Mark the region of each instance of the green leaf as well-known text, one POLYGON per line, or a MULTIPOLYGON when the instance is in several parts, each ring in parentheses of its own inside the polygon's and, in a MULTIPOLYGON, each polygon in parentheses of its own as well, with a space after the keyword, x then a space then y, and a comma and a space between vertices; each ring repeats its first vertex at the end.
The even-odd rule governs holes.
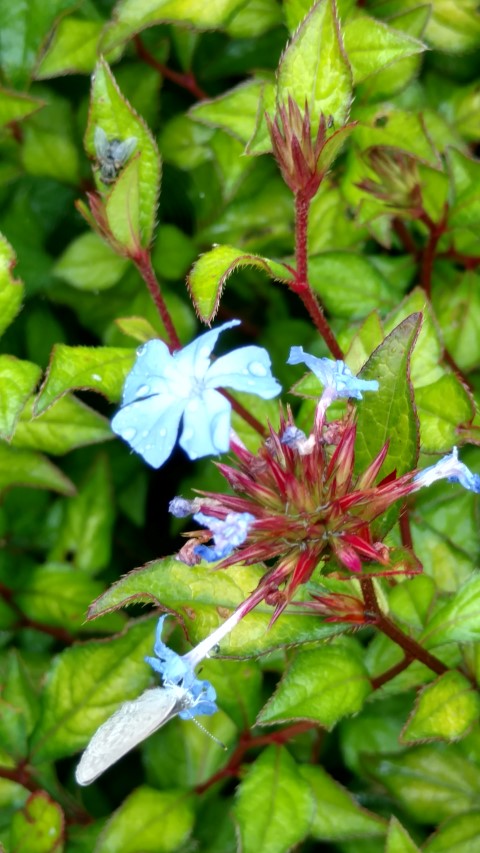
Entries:
POLYGON ((3 677, 2 697, 6 702, 10 703, 23 718, 26 735, 30 735, 37 721, 39 712, 39 699, 30 675, 18 651, 11 649, 8 656, 6 670, 3 677))
POLYGON ((188 800, 183 791, 160 791, 142 785, 131 794, 109 820, 95 847, 95 853, 135 853, 140 850, 144 853, 177 853, 188 840, 194 825, 195 815, 192 802, 188 800))
POLYGON ((452 276, 435 275, 433 281, 432 302, 442 333, 445 344, 451 356, 462 371, 469 371, 478 367, 480 362, 480 277, 476 272, 470 271, 457 272, 452 276))
POLYGON ((31 794, 22 810, 13 815, 10 832, 10 849, 16 853, 63 853, 65 836, 65 819, 60 805, 52 800, 45 791, 37 791, 31 794))
MULTIPOLYGON (((13 593, 13 600, 27 618, 43 625, 66 628, 70 631, 77 631, 84 627, 88 632, 89 626, 85 624, 85 616, 92 598, 98 596, 102 589, 102 584, 91 579, 84 573, 79 572, 74 566, 51 563, 32 570, 21 591, 13 593)), ((113 630, 120 630, 123 623, 116 620, 112 625, 113 630)), ((102 623, 102 630, 108 629, 108 624, 102 623)))
POLYGON ((437 744, 415 747, 397 756, 381 755, 364 759, 364 766, 368 773, 390 793, 400 804, 409 816, 422 825, 433 825, 459 813, 476 808, 480 791, 480 769, 461 756, 452 743, 446 747, 437 744))
POLYGON ((118 282, 128 267, 128 261, 124 258, 119 256, 102 240, 94 233, 87 232, 73 240, 59 258, 53 269, 54 274, 72 286, 81 290, 96 292, 110 288, 118 282))
MULTIPOLYGON (((378 72, 364 84, 363 91, 365 99, 372 100, 382 97, 390 97, 400 92, 418 77, 420 71, 423 58, 420 53, 416 53, 403 59, 397 60, 391 65, 378 72)), ((431 5, 420 5, 408 10, 400 13, 389 19, 388 23, 397 33, 399 31, 411 37, 425 49, 422 43, 418 41, 422 38, 431 14, 431 5)))
POLYGON ((23 486, 50 490, 66 495, 72 495, 75 491, 73 483, 55 466, 44 456, 36 452, 14 448, 0 443, 0 491, 16 486, 23 486))
POLYGON ((407 832, 394 815, 390 820, 386 842, 385 853, 420 853, 420 851, 416 844, 414 843, 407 832))
POLYGON ((444 643, 457 642, 463 643, 468 642, 477 642, 480 638, 480 572, 475 571, 460 588, 435 614, 423 633, 421 640, 428 648, 433 648, 444 643))
POLYGON ((182 231, 174 225, 165 224, 159 227, 152 253, 152 262, 156 272, 162 278, 169 280, 184 280, 185 276, 197 253, 193 241, 182 231))
POLYGON ((115 19, 106 32, 102 45, 103 52, 129 39, 135 34, 150 26, 163 22, 174 23, 188 25, 197 30, 220 28, 229 21, 235 10, 243 6, 243 0, 219 0, 206 4, 200 0, 184 0, 180 3, 176 0, 129 0, 120 0, 115 9, 115 19))
POLYGON ((80 158, 77 138, 74 134, 74 122, 72 106, 67 100, 58 96, 49 94, 49 98, 43 109, 28 120, 23 127, 21 154, 22 164, 28 173, 40 177, 46 177, 77 186, 80 180, 80 158))
POLYGON ((279 65, 277 99, 282 104, 290 95, 302 109, 307 101, 312 121, 312 131, 316 132, 320 115, 332 116, 336 127, 342 126, 348 118, 352 96, 351 70, 344 52, 334 0, 319 0, 300 26, 283 55, 279 65))
POLYGON ((78 73, 88 74, 93 71, 97 58, 97 48, 104 25, 102 20, 87 20, 70 16, 62 19, 57 27, 45 53, 35 72, 35 79, 46 79, 67 74, 78 73))
POLYGON ((375 145, 381 145, 399 148, 417 157, 423 162, 438 168, 439 164, 438 155, 425 131, 425 126, 420 116, 405 110, 395 109, 387 102, 357 109, 354 116, 359 122, 355 136, 355 140, 359 147, 363 150, 375 145))
POLYGON ((471 50, 480 44, 480 16, 476 3, 472 0, 461 0, 461 2, 449 2, 449 0, 437 0, 432 5, 432 15, 427 30, 427 37, 434 47, 449 54, 456 54, 471 50))
POLYGON ((293 719, 312 720, 329 729, 341 718, 350 714, 358 713, 371 690, 368 674, 353 643, 325 646, 317 649, 298 652, 292 660, 279 686, 258 717, 258 723, 269 724, 293 719))
POLYGON ((410 356, 420 328, 421 316, 417 313, 409 316, 393 330, 373 353, 360 374, 362 379, 376 379, 379 383, 379 390, 373 394, 367 394, 358 407, 357 430, 357 437, 355 449, 355 459, 357 470, 362 471, 389 440, 389 448, 382 469, 385 475, 395 469, 398 477, 413 468, 416 464, 418 443, 418 428, 412 398, 412 391, 409 379, 410 356))
POLYGON ((75 389, 96 391, 102 394, 111 402, 119 401, 125 379, 135 360, 135 351, 128 348, 100 347, 75 347, 59 344, 54 347, 47 375, 35 404, 34 410, 36 415, 40 415, 60 397, 75 389))
POLYGON ((18 0, 15 5, 3 4, 0 10, 0 25, 2 33, 2 41, 0 57, 3 72, 7 80, 20 88, 25 88, 32 74, 37 61, 37 56, 42 44, 46 39, 56 20, 70 8, 76 5, 72 0, 49 0, 48 4, 39 0, 18 0))
POLYGON ((450 451, 452 446, 458 441, 458 426, 471 424, 474 416, 474 404, 467 390, 458 378, 453 373, 442 377, 430 385, 417 388, 415 392, 415 398, 420 424, 421 446, 424 453, 436 453, 450 451), (445 406, 445 400, 448 400, 448 406, 445 406))
POLYGON ((95 731, 116 709, 120 702, 133 698, 146 688, 150 677, 150 670, 143 657, 152 651, 154 636, 154 620, 148 619, 131 625, 125 632, 112 639, 99 641, 93 640, 67 649, 55 659, 42 695, 42 715, 32 737, 31 752, 32 758, 37 764, 47 760, 69 755, 83 747, 95 731))
POLYGON ((411 358, 410 366, 412 383, 415 389, 432 384, 442 377, 445 372, 440 363, 443 353, 443 348, 431 306, 422 288, 415 288, 406 298, 395 311, 391 313, 385 323, 385 330, 389 332, 415 311, 422 315, 422 323, 411 358))
MULTIPOLYGON (((161 164, 157 146, 149 130, 143 120, 133 109, 122 94, 106 62, 102 60, 96 66, 93 80, 89 118, 85 139, 86 148, 91 158, 96 158, 94 139, 95 127, 101 127, 108 138, 124 140, 134 136, 138 141, 130 161, 122 171, 109 194, 106 203, 108 219, 115 237, 123 246, 135 248, 135 239, 139 238, 142 247, 148 247, 152 240, 156 219, 158 198, 160 190, 161 164)), ((104 184, 99 183, 100 187, 105 190, 104 184)))
POLYGON ((367 15, 362 15, 347 21, 343 34, 346 52, 351 65, 353 76, 353 82, 357 85, 373 74, 399 60, 422 52, 427 48, 423 43, 416 39, 367 15))
POLYGON ((299 768, 302 776, 310 785, 315 796, 316 806, 313 821, 309 833, 314 839, 336 842, 352 838, 368 838, 385 835, 385 824, 381 818, 361 807, 349 793, 320 766, 303 765, 299 768))
MULTIPOLYGON (((90 606, 88 618, 92 618, 131 603, 155 603, 180 615, 192 645, 203 639, 221 624, 258 584, 262 573, 255 567, 235 567, 234 572, 224 571, 220 572, 201 564, 191 568, 172 557, 167 557, 129 573, 112 586, 90 606)), ((334 635, 341 630, 338 626, 324 624, 314 616, 285 614, 269 628, 273 608, 262 603, 249 613, 221 643, 221 656, 247 656, 263 654, 286 645, 310 642, 334 635)))
POLYGON ((138 342, 143 343, 153 338, 157 337, 157 332, 150 322, 146 318, 138 316, 133 317, 121 317, 115 320, 115 323, 122 333, 127 336, 138 342))
POLYGON ((416 706, 402 733, 402 742, 409 743, 431 739, 438 739, 450 741, 464 736, 480 716, 480 697, 466 677, 455 671, 451 671, 444 674, 432 684, 427 686, 419 695, 416 706))
POLYGON ((0 126, 8 125, 13 122, 18 122, 40 109, 44 106, 44 102, 36 98, 30 96, 22 92, 18 92, 0 87, 0 126))
POLYGON ((110 562, 112 530, 115 517, 110 470, 107 457, 103 454, 98 456, 84 475, 83 482, 75 496, 68 501, 63 521, 58 531, 55 544, 49 555, 52 560, 71 560, 76 569, 90 574, 95 573, 107 567, 110 562))
POLYGON ((251 137, 257 124, 260 101, 266 80, 254 79, 245 82, 213 99, 202 101, 191 108, 189 114, 193 119, 209 127, 220 128, 229 133, 242 142, 246 144, 251 137))
POLYGON ((285 853, 300 842, 307 835, 314 812, 314 800, 310 786, 301 775, 293 759, 286 749, 272 746, 266 749, 247 770, 238 789, 234 813, 239 830, 242 853, 285 853), (296 806, 292 810, 292 802, 296 806))
POLYGON ((16 263, 16 256, 14 251, 4 236, 0 234, 0 334, 2 334, 11 323, 20 310, 23 299, 24 291, 23 283, 20 280, 13 278, 12 271, 16 263))
POLYGON ((58 400, 46 411, 35 418, 33 412, 33 399, 25 406, 18 421, 12 441, 12 446, 25 449, 37 450, 54 455, 62 455, 76 448, 111 440, 113 436, 109 423, 105 418, 73 396, 67 396, 58 400))
POLYGON ((416 630, 421 630, 427 621, 436 593, 436 585, 432 578, 425 574, 423 574, 398 584, 391 589, 388 600, 390 614, 397 620, 416 630))
POLYGON ((24 407, 27 400, 33 392, 41 375, 41 369, 36 365, 30 362, 17 359, 13 356, 7 355, 0 355, 0 437, 7 440, 11 438, 17 421, 24 407))
POLYGON ((253 725, 263 701, 262 692, 262 674, 258 662, 251 660, 246 661, 212 660, 207 659, 202 665, 202 677, 213 681, 216 687, 217 697, 221 707, 235 723, 240 732, 253 725))
POLYGON ((382 311, 390 310, 396 303, 396 294, 390 289, 386 280, 368 259, 361 255, 347 252, 328 252, 309 258, 309 279, 313 288, 319 295, 327 311, 335 316, 350 319, 362 319, 375 309, 382 311))
POLYGON ((250 0, 247 4, 240 6, 239 10, 234 14, 225 29, 228 34, 233 38, 255 38, 260 36, 265 32, 283 23, 282 11, 276 0, 250 0))
POLYGON ((231 246, 215 246, 215 247, 201 256, 194 265, 188 277, 188 286, 195 308, 196 312, 203 321, 210 324, 216 314, 227 279, 235 270, 244 267, 254 267, 263 271, 274 280, 286 281, 290 280, 292 276, 283 264, 259 256, 246 253, 231 246))
POLYGON ((451 819, 442 824, 441 828, 426 842, 422 849, 424 853, 473 853, 477 844, 480 833, 480 814, 477 810, 451 819))

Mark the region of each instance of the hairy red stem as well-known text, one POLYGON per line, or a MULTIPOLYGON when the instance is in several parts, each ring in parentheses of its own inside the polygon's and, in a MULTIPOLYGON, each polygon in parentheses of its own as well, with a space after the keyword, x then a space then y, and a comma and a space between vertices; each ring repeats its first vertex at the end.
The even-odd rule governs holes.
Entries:
POLYGON ((163 63, 156 59, 147 49, 138 34, 134 39, 137 55, 147 64, 164 77, 187 91, 199 100, 207 99, 208 95, 204 92, 198 84, 192 72, 184 73, 178 72, 171 69, 163 63))

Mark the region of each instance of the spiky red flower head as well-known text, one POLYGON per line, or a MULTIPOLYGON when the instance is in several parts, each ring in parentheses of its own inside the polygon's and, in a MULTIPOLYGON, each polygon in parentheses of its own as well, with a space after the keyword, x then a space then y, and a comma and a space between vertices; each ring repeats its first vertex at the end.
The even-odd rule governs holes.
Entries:
MULTIPOLYGON (((225 519, 229 513, 249 513, 253 518, 242 545, 218 564, 219 569, 234 565, 264 562, 269 566, 262 580, 266 600, 276 605, 274 618, 284 609, 299 585, 307 582, 318 565, 322 562, 324 571, 364 572, 370 563, 380 564, 388 575, 395 569, 390 560, 390 550, 373 536, 371 522, 386 511, 396 500, 407 495, 414 489, 412 472, 397 479, 391 476, 374 485, 388 450, 386 445, 361 475, 354 475, 355 419, 351 413, 333 432, 330 425, 327 434, 323 406, 318 404, 313 433, 308 439, 296 428, 290 411, 282 417, 278 433, 271 428, 269 437, 255 455, 237 441, 232 440, 231 447, 237 458, 236 465, 218 464, 234 495, 201 492, 198 501, 210 517, 225 519), (337 446, 327 445, 333 434, 337 446)), ((399 571, 406 573, 410 567, 403 560, 399 571)))
POLYGON ((318 130, 314 139, 312 139, 310 116, 307 102, 303 114, 295 100, 290 95, 287 104, 279 107, 273 121, 267 113, 266 118, 272 143, 274 155, 279 165, 284 181, 294 194, 301 193, 310 199, 315 196, 326 171, 318 168, 319 159, 326 142, 327 123, 324 114, 321 115, 318 130))

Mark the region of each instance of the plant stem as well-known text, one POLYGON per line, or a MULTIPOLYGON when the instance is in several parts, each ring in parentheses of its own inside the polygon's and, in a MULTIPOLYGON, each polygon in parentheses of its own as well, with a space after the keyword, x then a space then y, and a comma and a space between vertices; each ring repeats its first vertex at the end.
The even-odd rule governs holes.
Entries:
POLYGON ((326 319, 322 308, 308 281, 308 244, 307 240, 310 199, 298 191, 295 196, 295 252, 296 264, 295 279, 289 286, 301 299, 314 324, 320 333, 331 352, 338 359, 343 359, 343 353, 338 344, 331 328, 326 319))
POLYGON ((446 229, 447 208, 446 206, 441 221, 436 224, 424 210, 420 218, 429 230, 429 237, 426 245, 422 253, 421 259, 420 282, 429 298, 431 294, 433 267, 436 255, 437 246, 446 229))
POLYGON ((165 78, 191 93, 197 100, 203 100, 209 97, 201 88, 198 84, 192 72, 182 73, 173 70, 156 59, 147 49, 138 35, 133 38, 138 56, 165 78))
POLYGON ((418 660, 437 674, 441 675, 449 671, 448 667, 400 629, 386 616, 381 611, 377 598, 373 581, 371 577, 362 577, 360 581, 366 610, 369 616, 369 622, 403 649, 407 662, 404 668, 413 660, 418 660))
POLYGON ((148 288, 166 331, 168 340, 168 345, 171 352, 181 348, 181 343, 166 305, 162 294, 160 285, 156 277, 151 260, 151 256, 149 250, 143 250, 131 258, 134 263, 148 288))

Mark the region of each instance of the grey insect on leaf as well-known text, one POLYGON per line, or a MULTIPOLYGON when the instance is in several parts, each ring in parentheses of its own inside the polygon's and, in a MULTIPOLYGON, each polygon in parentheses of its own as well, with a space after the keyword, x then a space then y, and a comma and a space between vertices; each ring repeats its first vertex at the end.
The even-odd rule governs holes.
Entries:
POLYGON ((94 142, 97 160, 99 168, 101 181, 107 185, 113 183, 118 176, 121 170, 132 154, 136 147, 137 143, 137 137, 130 137, 124 140, 120 140, 116 138, 109 140, 103 128, 96 126, 94 134, 94 142))

